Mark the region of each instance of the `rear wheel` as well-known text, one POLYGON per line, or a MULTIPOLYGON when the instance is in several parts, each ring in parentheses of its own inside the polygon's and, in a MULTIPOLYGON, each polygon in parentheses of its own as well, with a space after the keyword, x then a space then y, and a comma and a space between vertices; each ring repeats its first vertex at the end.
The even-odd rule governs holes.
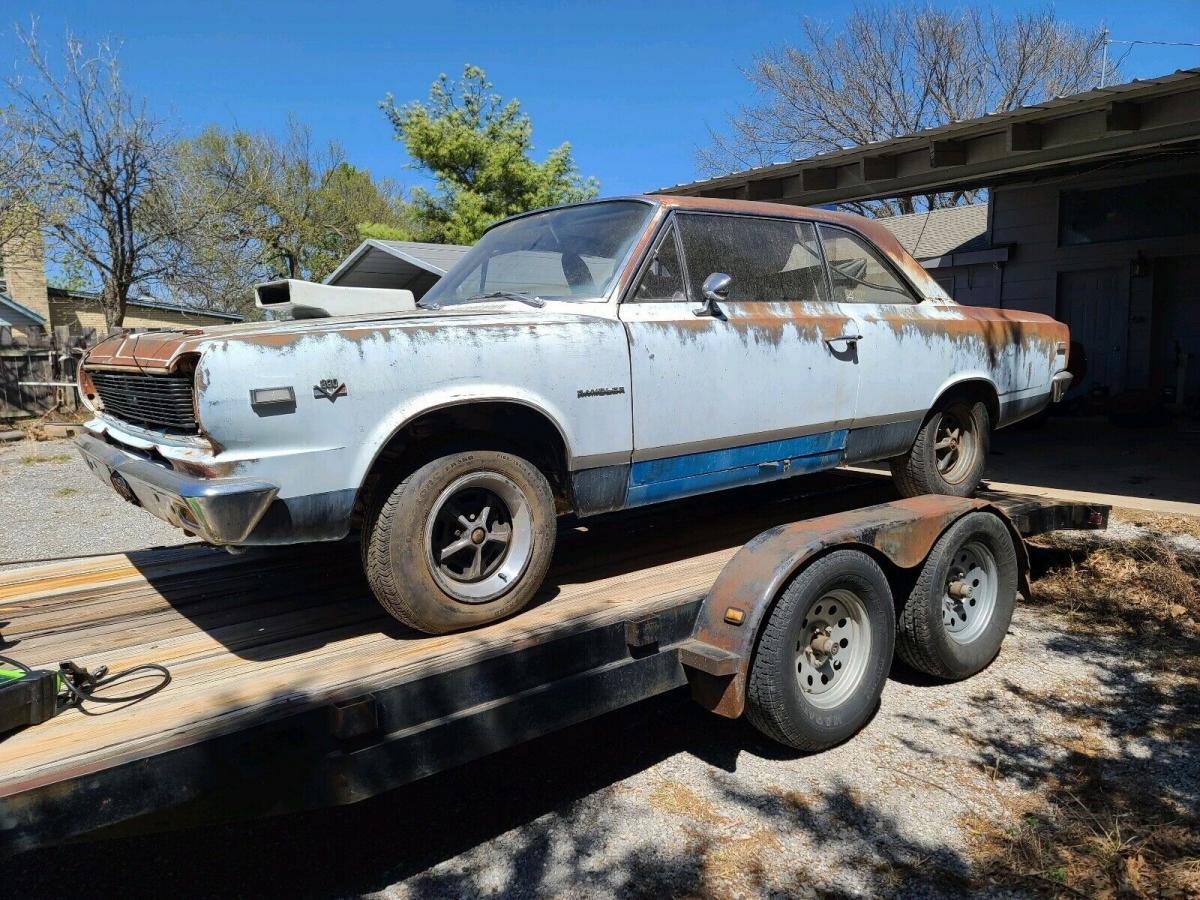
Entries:
POLYGON ((401 622, 428 633, 444 633, 494 621, 521 610, 533 597, 544 579, 554 547, 556 521, 552 492, 544 475, 526 459, 499 451, 471 451, 446 455, 427 463, 398 484, 382 502, 364 530, 364 566, 371 588, 384 608, 401 622))
POLYGON ((990 444, 990 417, 984 403, 963 398, 951 398, 938 406, 926 419, 909 451, 890 462, 894 482, 902 496, 911 497, 930 493, 966 497, 973 493, 982 477, 990 444))
POLYGON ((895 638, 895 621, 892 595, 885 574, 869 556, 857 550, 840 550, 821 558, 802 571, 786 588, 765 622, 750 670, 747 691, 747 715, 751 723, 770 738, 800 750, 821 750, 850 738, 868 721, 878 704, 891 662, 895 638))
POLYGON ((898 619, 897 654, 909 665, 928 674, 949 680, 965 679, 987 667, 998 653, 1012 617, 1018 581, 1018 562, 1013 537, 995 514, 974 511, 955 522, 934 546, 898 619))

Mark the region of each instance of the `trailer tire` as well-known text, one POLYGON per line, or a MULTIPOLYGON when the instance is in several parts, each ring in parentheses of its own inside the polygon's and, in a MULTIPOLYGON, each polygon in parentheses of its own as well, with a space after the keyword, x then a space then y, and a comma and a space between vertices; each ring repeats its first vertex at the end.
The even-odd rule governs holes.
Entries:
POLYGON ((908 453, 889 461, 894 483, 904 498, 932 494, 968 497, 975 491, 983 475, 990 444, 990 417, 985 403, 958 396, 943 400, 925 419, 908 453), (942 445, 952 441, 952 448, 942 445))
POLYGON ((819 751, 849 739, 867 722, 877 707, 892 660, 895 637, 894 603, 888 580, 876 561, 859 550, 838 550, 816 560, 797 575, 781 594, 763 626, 749 672, 746 710, 749 721, 763 734, 783 744, 803 751, 819 751))
POLYGON ((986 668, 997 656, 1011 620, 1017 591, 1019 564, 1012 534, 996 514, 980 511, 967 514, 951 525, 933 547, 898 618, 897 653, 910 667, 945 680, 962 680, 986 668))
POLYGON ((546 477, 532 463, 514 454, 489 449, 451 453, 430 461, 404 478, 378 503, 363 530, 363 566, 374 595, 387 612, 406 625, 430 634, 443 634, 495 621, 520 611, 540 589, 553 553, 557 526, 553 495, 546 477))

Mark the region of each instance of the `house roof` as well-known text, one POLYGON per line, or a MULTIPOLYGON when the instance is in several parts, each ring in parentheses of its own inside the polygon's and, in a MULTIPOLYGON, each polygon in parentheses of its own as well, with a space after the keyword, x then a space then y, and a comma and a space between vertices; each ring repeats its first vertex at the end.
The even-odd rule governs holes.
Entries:
POLYGON ((883 140, 663 188, 655 193, 731 197, 810 205, 950 190, 1028 177, 1063 167, 1146 153, 1200 141, 1200 119, 1195 98, 1200 91, 1200 67, 1157 77, 1109 86, 883 140))
MULTIPOLYGON (((193 306, 157 300, 149 297, 140 297, 127 300, 127 307, 165 311, 223 319, 232 322, 244 322, 244 316, 238 313, 228 312, 205 307, 193 306)), ((52 296, 94 301, 99 299, 99 294, 91 291, 72 290, 50 287, 47 292, 52 296)))
POLYGON ((0 305, 28 318, 38 325, 44 328, 46 325, 46 319, 38 313, 19 303, 6 294, 0 292, 0 305))
POLYGON ((408 288, 420 295, 446 272, 469 250, 470 246, 375 239, 368 239, 358 246, 325 280, 326 284, 348 287, 408 288))
POLYGON ((908 253, 918 260, 983 249, 988 246, 988 203, 937 209, 925 212, 880 218, 876 220, 895 235, 908 253))

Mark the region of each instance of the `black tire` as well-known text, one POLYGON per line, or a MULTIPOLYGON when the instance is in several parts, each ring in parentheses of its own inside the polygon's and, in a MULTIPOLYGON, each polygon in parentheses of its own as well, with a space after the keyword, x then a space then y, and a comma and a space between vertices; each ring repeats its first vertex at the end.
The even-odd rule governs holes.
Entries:
POLYGON ((894 482, 901 496, 911 497, 927 494, 938 494, 966 497, 974 492, 982 478, 990 445, 990 416, 984 403, 963 398, 949 398, 933 410, 926 419, 908 453, 889 461, 894 482), (939 452, 949 452, 937 446, 944 427, 958 427, 963 440, 970 440, 969 453, 952 461, 944 473, 939 470, 939 452))
POLYGON ((945 680, 961 680, 986 668, 997 656, 1011 620, 1018 584, 1018 560, 1013 538, 1004 523, 994 514, 980 511, 968 514, 955 522, 935 544, 898 618, 897 653, 910 667, 945 680), (973 547, 984 547, 994 562, 994 585, 988 584, 986 590, 995 592, 992 603, 985 604, 977 583, 971 586, 962 573, 980 553, 969 551, 973 547), (972 596, 952 598, 947 586, 952 582, 969 585, 972 596))
MULTIPOLYGON (((784 590, 764 623, 749 673, 746 710, 749 721, 764 734, 778 742, 800 750, 813 751, 828 748, 853 736, 869 719, 877 707, 892 660, 895 637, 894 600, 886 577, 875 561, 859 550, 839 550, 820 558, 803 570, 784 590), (847 591, 858 599, 866 618, 863 629, 870 637, 863 650, 864 663, 855 680, 838 688, 843 694, 834 705, 816 699, 824 696, 805 689, 801 682, 806 661, 802 647, 812 634, 810 627, 818 615, 829 612, 825 604, 841 602, 847 591)), ((837 677, 832 667, 839 659, 826 657, 824 670, 837 677)), ((834 691, 833 684, 820 690, 834 691)))
POLYGON ((401 622, 426 633, 441 634, 481 625, 512 615, 524 607, 540 588, 552 557, 556 536, 555 503, 547 478, 528 461, 511 453, 489 450, 450 453, 430 461, 403 479, 373 507, 362 532, 364 570, 374 594, 386 611, 401 622), (461 539, 456 534, 435 535, 447 525, 442 512, 473 490, 489 512, 488 521, 471 526, 464 517, 444 513, 465 523, 461 539), (433 542, 445 549, 462 542, 462 550, 443 566, 435 564, 433 542), (478 557, 482 578, 450 572, 451 564, 462 558, 464 570, 478 557), (495 549, 492 534, 501 535, 503 513, 509 513, 508 542, 495 549), (500 506, 486 500, 488 488, 497 484, 510 500, 493 493, 500 506), (472 543, 468 532, 485 535, 472 543))

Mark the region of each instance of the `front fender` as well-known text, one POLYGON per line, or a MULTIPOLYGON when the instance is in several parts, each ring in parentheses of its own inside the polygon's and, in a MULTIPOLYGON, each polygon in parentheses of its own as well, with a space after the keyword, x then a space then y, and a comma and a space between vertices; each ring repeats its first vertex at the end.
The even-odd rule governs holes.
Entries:
POLYGON ((570 425, 570 421, 558 403, 548 396, 512 385, 492 384, 472 384, 468 390, 450 385, 443 385, 407 398, 383 417, 362 444, 351 474, 352 482, 361 484, 380 454, 393 438, 405 427, 424 414, 441 409, 478 403, 503 402, 520 404, 542 414, 556 427, 566 447, 568 468, 573 470, 578 440, 570 425))
POLYGON ((753 538, 726 564, 702 604, 692 638, 680 650, 694 699, 719 715, 736 718, 744 711, 746 683, 759 629, 783 588, 810 559, 832 548, 860 549, 882 555, 900 569, 911 569, 921 564, 947 528, 965 514, 986 508, 1000 516, 1009 527, 1020 549, 1024 547, 1004 513, 984 500, 936 495, 924 495, 775 527, 753 538))

